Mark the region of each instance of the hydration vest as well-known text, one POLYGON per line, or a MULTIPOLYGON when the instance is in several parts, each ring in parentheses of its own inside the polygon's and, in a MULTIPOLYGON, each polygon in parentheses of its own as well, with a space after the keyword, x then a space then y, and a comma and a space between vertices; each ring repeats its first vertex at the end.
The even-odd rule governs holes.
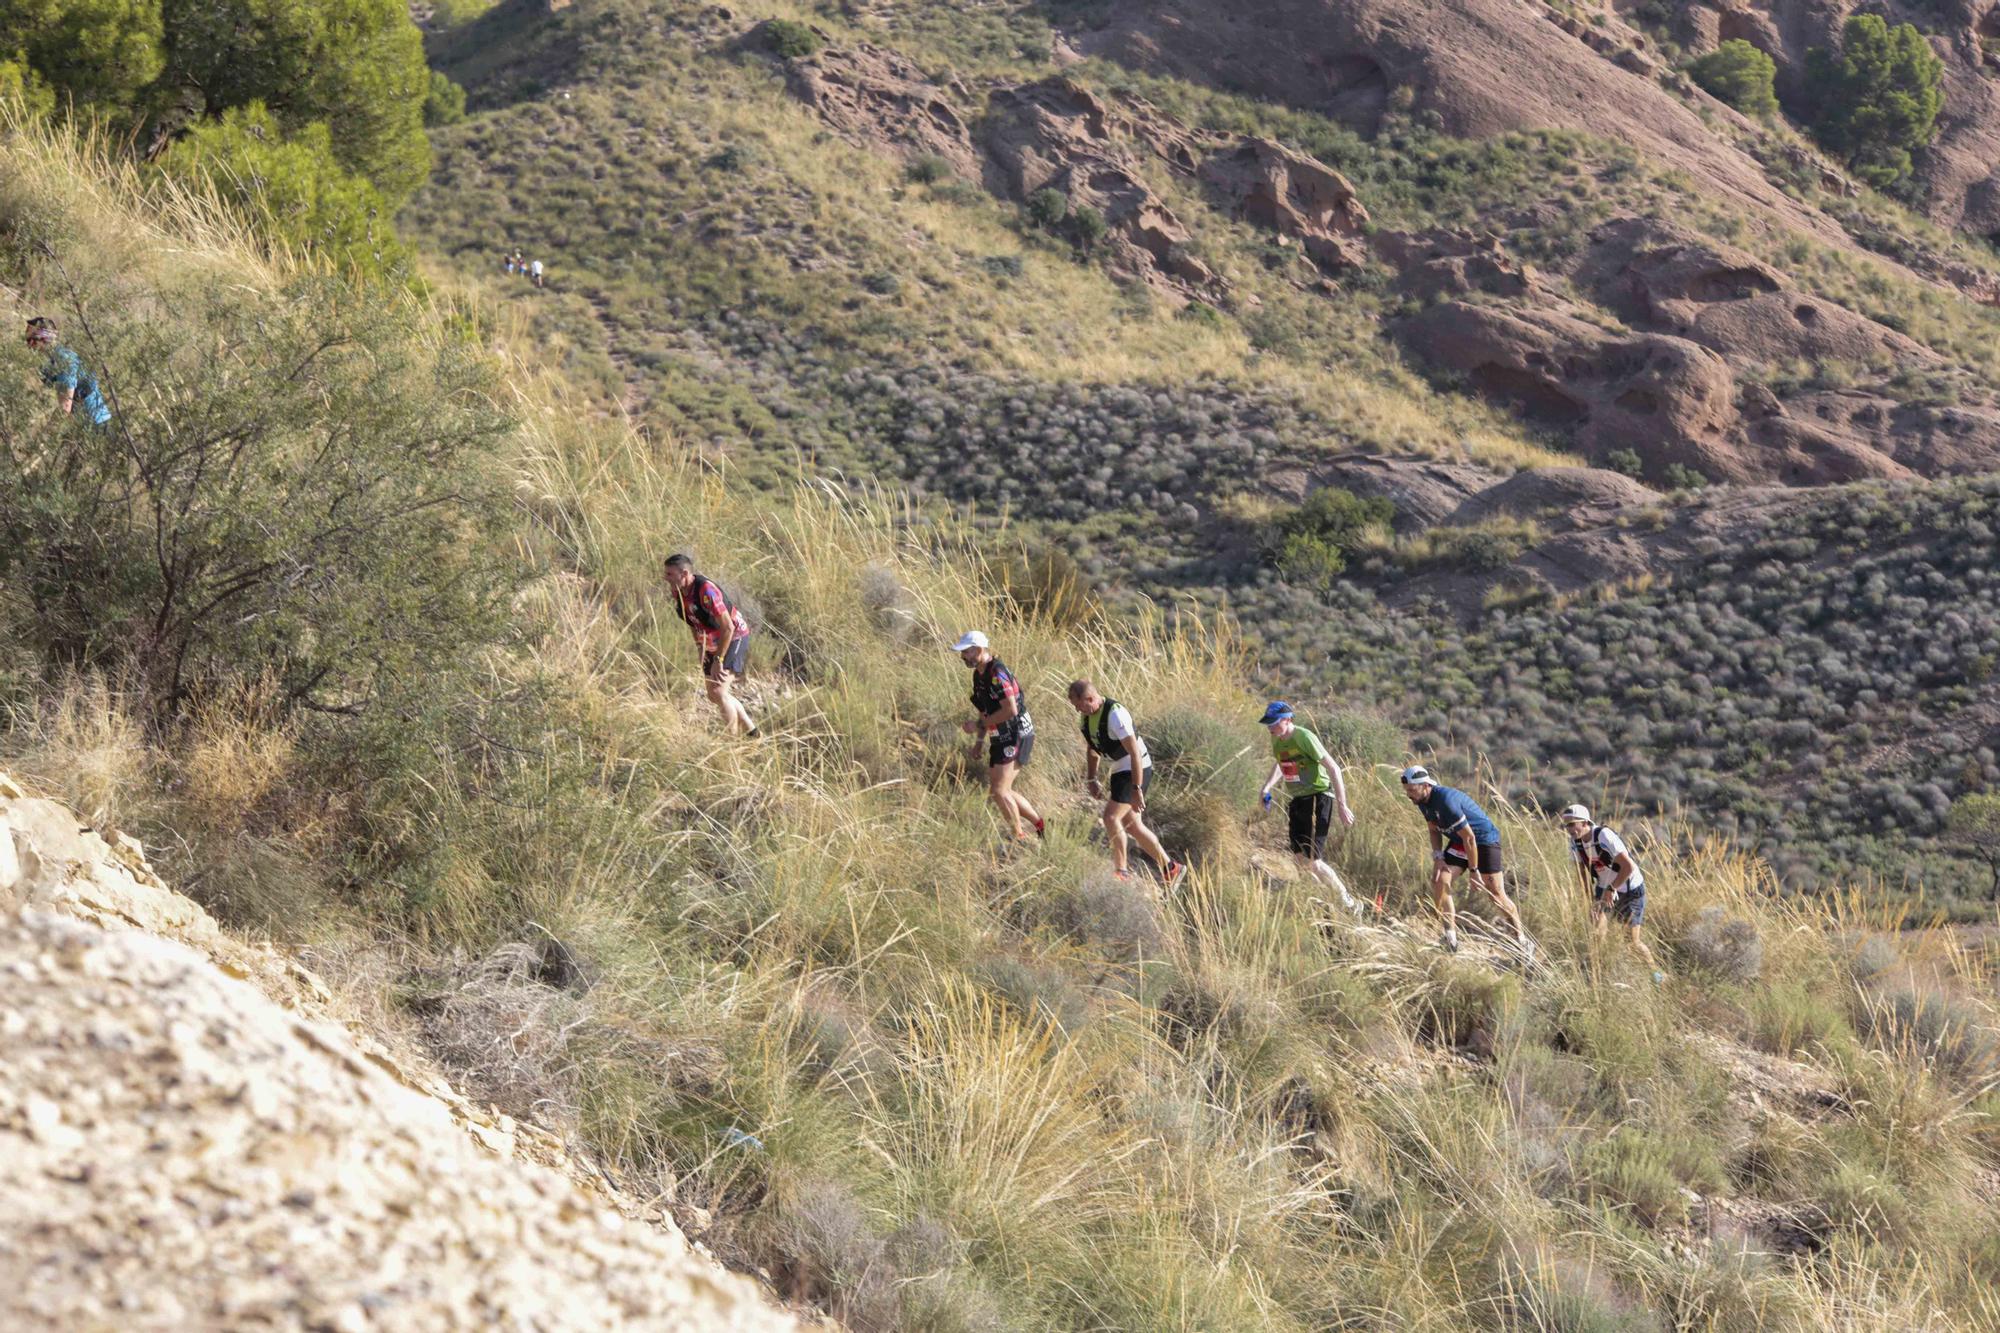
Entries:
POLYGON ((1127 758, 1123 740, 1110 737, 1108 729, 1111 712, 1119 706, 1115 700, 1106 698, 1098 710, 1084 716, 1081 721, 1082 733, 1088 747, 1102 756, 1113 759, 1127 758))

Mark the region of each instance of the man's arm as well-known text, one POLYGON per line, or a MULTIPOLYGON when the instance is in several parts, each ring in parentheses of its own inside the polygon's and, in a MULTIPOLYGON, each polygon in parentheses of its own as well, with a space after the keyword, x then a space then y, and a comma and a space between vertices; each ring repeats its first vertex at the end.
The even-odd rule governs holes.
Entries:
POLYGON ((1283 779, 1283 770, 1282 763, 1275 763, 1262 789, 1262 796, 1269 797, 1283 779))
POLYGON ((1354 813, 1350 807, 1343 773, 1339 764, 1322 747, 1321 752, 1321 761, 1326 767, 1330 775, 1332 790, 1340 818, 1345 825, 1352 826, 1355 821, 1354 813))
POLYGON ((1614 865, 1618 872, 1612 883, 1603 891, 1607 894, 1614 895, 1623 891, 1636 871, 1636 866, 1628 852, 1620 852, 1614 861, 1614 865))
POLYGON ((1139 780, 1142 774, 1142 765, 1139 751, 1140 741, 1135 731, 1122 739, 1122 744, 1130 760, 1130 768, 1133 778, 1133 798, 1131 803, 1134 811, 1142 811, 1145 807, 1143 789, 1139 780))
POLYGON ((59 406, 64 415, 72 415, 75 401, 75 389, 65 389, 59 396, 59 406))
POLYGON ((1098 774, 1100 765, 1098 752, 1086 742, 1085 756, 1086 764, 1086 787, 1094 795, 1098 792, 1099 788, 1098 774))

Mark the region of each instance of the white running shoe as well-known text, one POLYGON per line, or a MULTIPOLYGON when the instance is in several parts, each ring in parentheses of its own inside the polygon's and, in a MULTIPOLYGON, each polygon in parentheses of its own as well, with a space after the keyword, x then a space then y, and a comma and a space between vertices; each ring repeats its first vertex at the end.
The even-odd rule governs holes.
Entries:
POLYGON ((1459 947, 1458 935, 1455 928, 1446 928, 1439 937, 1439 947, 1447 952, 1456 953, 1459 947))

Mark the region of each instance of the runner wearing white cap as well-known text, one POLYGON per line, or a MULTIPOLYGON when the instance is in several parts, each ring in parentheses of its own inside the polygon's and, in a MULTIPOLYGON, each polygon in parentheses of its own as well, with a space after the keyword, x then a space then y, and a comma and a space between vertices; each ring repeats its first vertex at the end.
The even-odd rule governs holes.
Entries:
POLYGON ((1594 906, 1595 931, 1601 938, 1608 932, 1608 922, 1614 918, 1628 928, 1630 946, 1652 967, 1655 984, 1665 981, 1665 974, 1657 969, 1656 960, 1640 935, 1645 905, 1645 879, 1624 840, 1610 828, 1596 823, 1587 807, 1575 803, 1558 814, 1557 821, 1570 836, 1572 854, 1594 906))
POLYGON ((963 634, 951 647, 974 672, 971 701, 978 715, 962 724, 964 732, 975 736, 970 756, 977 760, 980 737, 989 738, 987 752, 989 797, 1006 822, 1015 843, 1027 839, 1024 821, 1033 827, 1036 837, 1045 836, 1045 823, 1025 797, 1012 789, 1017 774, 1028 762, 1034 744, 1034 728, 1022 690, 1011 671, 992 653, 987 635, 974 629, 963 634))

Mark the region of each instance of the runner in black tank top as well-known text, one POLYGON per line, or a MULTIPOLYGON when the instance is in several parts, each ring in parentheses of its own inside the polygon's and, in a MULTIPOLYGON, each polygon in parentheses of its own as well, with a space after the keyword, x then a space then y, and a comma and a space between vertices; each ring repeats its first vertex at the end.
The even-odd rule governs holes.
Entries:
POLYGON ((971 700, 978 715, 963 724, 963 731, 975 737, 968 759, 977 763, 982 739, 986 739, 989 797, 1009 828, 1013 842, 1025 841, 1029 825, 1038 838, 1046 833, 1044 821, 1028 800, 1014 789, 1015 778, 1028 761, 1033 748, 1034 728, 1023 691, 1010 671, 993 654, 986 636, 980 631, 968 631, 951 647, 974 672, 971 700))

